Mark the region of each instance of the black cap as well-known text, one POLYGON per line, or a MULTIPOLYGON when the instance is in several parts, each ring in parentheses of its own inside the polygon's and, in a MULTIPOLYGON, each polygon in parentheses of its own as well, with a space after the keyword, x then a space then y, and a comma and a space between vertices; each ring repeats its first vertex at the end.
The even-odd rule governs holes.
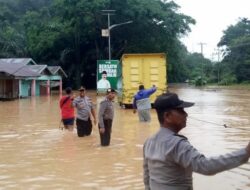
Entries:
POLYGON ((108 93, 113 92, 117 92, 112 88, 108 88, 106 92, 108 93))
POLYGON ((180 100, 177 94, 173 93, 165 93, 159 96, 158 96, 154 103, 154 108, 157 110, 169 110, 177 108, 185 108, 190 107, 194 105, 194 103, 190 102, 186 102, 182 100, 180 100))

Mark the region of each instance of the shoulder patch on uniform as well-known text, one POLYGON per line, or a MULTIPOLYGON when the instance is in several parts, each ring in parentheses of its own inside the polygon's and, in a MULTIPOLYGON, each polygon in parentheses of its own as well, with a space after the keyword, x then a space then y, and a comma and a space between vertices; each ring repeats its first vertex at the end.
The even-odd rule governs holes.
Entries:
POLYGON ((173 134, 176 136, 178 136, 185 139, 186 140, 188 140, 188 138, 182 135, 178 134, 173 134))
POLYGON ((90 103, 92 103, 92 99, 90 98, 89 98, 86 100, 90 103))

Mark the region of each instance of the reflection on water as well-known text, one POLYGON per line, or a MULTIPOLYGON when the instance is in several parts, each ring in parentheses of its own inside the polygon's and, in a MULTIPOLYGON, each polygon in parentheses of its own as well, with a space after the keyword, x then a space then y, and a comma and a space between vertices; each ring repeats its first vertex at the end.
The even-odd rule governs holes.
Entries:
MULTIPOLYGON (((58 103, 59 97, 55 95, 50 97, 39 97, 6 102, 0 102, 0 113, 1 117, 0 124, 0 189, 62 189, 111 190, 144 189, 142 178, 142 145, 146 138, 158 130, 159 126, 155 112, 152 109, 152 122, 148 124, 140 124, 136 115, 130 110, 120 109, 117 103, 110 147, 99 147, 99 133, 95 127, 92 135, 88 137, 78 138, 75 130, 73 133, 59 130, 60 119, 58 103)), ((188 126, 182 132, 198 150, 208 156, 212 156, 228 152, 246 145, 250 138, 250 96, 249 91, 229 90, 204 90, 188 88, 171 88, 170 90, 177 92, 183 99, 196 102, 194 107, 187 109, 189 115, 188 126), (225 129, 224 124, 230 127, 225 129)), ((194 187, 199 190, 222 189, 232 190, 239 189, 243 190, 250 189, 250 165, 249 163, 238 168, 210 177, 194 174, 194 187)), ((95 93, 89 93, 97 106, 102 97, 95 98, 95 93)))

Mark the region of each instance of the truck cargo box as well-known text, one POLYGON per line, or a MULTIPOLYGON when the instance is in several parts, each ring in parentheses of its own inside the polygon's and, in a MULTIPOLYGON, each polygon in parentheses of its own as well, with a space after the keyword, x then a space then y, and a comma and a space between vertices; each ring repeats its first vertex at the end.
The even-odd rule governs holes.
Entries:
POLYGON ((157 91, 150 98, 152 104, 157 96, 161 94, 167 90, 167 68, 166 55, 163 53, 153 53, 151 54, 124 54, 121 59, 120 64, 122 65, 118 68, 122 69, 118 73, 118 78, 119 77, 117 85, 118 95, 118 102, 123 106, 131 106, 133 102, 133 97, 138 90, 139 84, 143 84, 145 88, 149 88, 153 85, 157 85, 157 91))

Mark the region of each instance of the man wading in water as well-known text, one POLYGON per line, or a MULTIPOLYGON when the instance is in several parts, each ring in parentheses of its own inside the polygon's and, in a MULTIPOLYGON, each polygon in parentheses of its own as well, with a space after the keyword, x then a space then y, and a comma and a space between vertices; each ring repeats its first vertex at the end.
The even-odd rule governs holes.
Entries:
POLYGON ((60 104, 61 114, 62 121, 64 125, 64 129, 68 129, 69 131, 73 131, 74 125, 75 114, 74 113, 74 108, 72 104, 74 97, 72 93, 72 89, 69 87, 68 87, 65 89, 66 95, 61 98, 59 104, 60 104))
POLYGON ((107 88, 107 92, 106 96, 104 100, 100 102, 100 106, 98 115, 99 121, 98 127, 100 136, 101 146, 109 146, 110 144, 111 135, 112 129, 112 124, 114 116, 114 110, 113 101, 115 97, 116 93, 117 92, 113 89, 109 88, 108 90, 107 88))
POLYGON ((227 154, 216 157, 207 158, 196 150, 189 142, 187 138, 177 133, 186 126, 187 114, 184 109, 193 106, 194 103, 181 101, 175 93, 167 93, 161 95, 155 100, 154 107, 155 107, 160 125, 159 131, 145 142, 143 150, 144 154, 144 162, 143 166, 144 170, 144 182, 146 190, 193 190, 192 177, 192 172, 195 172, 206 175, 213 175, 217 173, 237 167, 247 162, 250 156, 250 142, 246 147, 227 154))
POLYGON ((75 98, 73 102, 73 106, 76 107, 77 111, 77 117, 76 121, 77 129, 77 133, 79 137, 89 136, 90 135, 92 131, 92 125, 91 118, 91 114, 94 120, 94 125, 96 125, 96 116, 93 103, 92 103, 91 99, 87 96, 86 95, 86 89, 83 87, 82 86, 79 90, 79 96, 75 98))
POLYGON ((153 85, 150 89, 146 89, 145 90, 144 85, 139 85, 139 91, 134 95, 133 104, 133 113, 136 113, 136 109, 138 111, 138 115, 140 123, 141 122, 150 122, 151 120, 150 112, 151 108, 150 97, 153 93, 155 93, 157 89, 155 85, 153 85))

